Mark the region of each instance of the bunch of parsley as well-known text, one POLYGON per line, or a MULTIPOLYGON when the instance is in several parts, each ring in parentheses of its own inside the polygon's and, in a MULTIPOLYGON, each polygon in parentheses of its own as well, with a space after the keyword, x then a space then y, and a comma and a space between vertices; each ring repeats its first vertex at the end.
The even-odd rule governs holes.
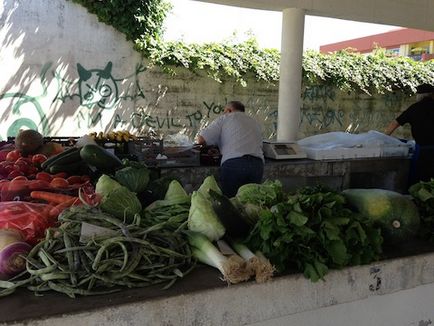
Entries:
POLYGON ((262 251, 265 256, 274 264, 279 272, 284 272, 295 268, 303 272, 305 276, 313 281, 317 281, 324 278, 330 268, 339 268, 350 265, 365 264, 377 259, 380 257, 383 239, 380 230, 372 226, 368 219, 351 211, 345 204, 345 198, 339 193, 320 186, 314 187, 305 187, 290 195, 282 202, 261 211, 259 220, 247 240, 248 246, 253 249, 262 251))

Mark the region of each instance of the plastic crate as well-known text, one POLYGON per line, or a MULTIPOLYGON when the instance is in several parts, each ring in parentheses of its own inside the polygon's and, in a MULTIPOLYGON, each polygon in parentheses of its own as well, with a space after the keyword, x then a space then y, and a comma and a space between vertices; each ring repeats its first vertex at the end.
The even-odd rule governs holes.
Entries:
POLYGON ((410 152, 411 145, 407 144, 402 144, 404 145, 383 145, 381 148, 381 156, 384 157, 408 157, 410 152))
POLYGON ((350 148, 344 148, 322 149, 318 149, 306 147, 302 149, 306 152, 307 158, 315 160, 341 159, 367 158, 372 157, 380 157, 382 153, 381 147, 372 147, 350 148))
POLYGON ((175 147, 171 147, 167 148, 164 148, 161 156, 156 160, 158 161, 157 166, 160 167, 179 167, 196 166, 200 166, 200 151, 196 149, 189 148, 175 147))
POLYGON ((137 157, 137 160, 143 162, 149 166, 158 166, 158 159, 163 153, 163 141, 158 139, 142 138, 144 139, 139 139, 134 141, 130 141, 125 144, 127 144, 128 154, 137 157))

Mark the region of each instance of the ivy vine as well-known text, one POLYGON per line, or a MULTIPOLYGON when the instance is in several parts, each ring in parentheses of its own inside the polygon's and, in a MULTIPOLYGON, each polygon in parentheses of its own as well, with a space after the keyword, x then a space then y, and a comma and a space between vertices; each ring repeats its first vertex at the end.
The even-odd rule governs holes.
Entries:
MULTIPOLYGON (((149 59, 150 64, 159 66, 166 72, 175 73, 174 67, 183 67, 195 72, 205 72, 218 83, 231 78, 245 87, 251 78, 273 84, 278 82, 279 75, 280 53, 275 49, 261 49, 254 36, 243 42, 228 41, 220 43, 188 44, 179 41, 167 42, 162 41, 163 23, 172 5, 165 0, 71 0, 84 6, 92 13, 96 14, 101 21, 112 26, 126 35, 127 39, 133 41, 135 49, 149 59)), ((426 62, 416 62, 410 58, 389 56, 384 49, 378 49, 369 55, 365 55, 345 50, 329 54, 325 54, 310 50, 303 54, 303 85, 318 84, 329 84, 344 90, 360 91, 368 94, 389 92, 397 90, 413 94, 420 83, 434 84, 434 60, 426 62)))
POLYGON ((159 39, 163 32, 163 23, 172 5, 165 0, 71 0, 85 7, 91 13, 95 14, 101 22, 112 26, 119 31, 126 35, 127 40, 135 41, 139 40, 146 43, 150 39, 159 39))

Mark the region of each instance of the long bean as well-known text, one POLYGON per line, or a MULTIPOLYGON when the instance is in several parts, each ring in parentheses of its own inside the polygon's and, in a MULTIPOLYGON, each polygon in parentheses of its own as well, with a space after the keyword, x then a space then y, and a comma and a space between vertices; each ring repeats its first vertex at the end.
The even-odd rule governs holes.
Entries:
POLYGON ((94 209, 74 207, 63 212, 59 218, 62 223, 59 228, 48 229, 43 240, 32 249, 26 258, 26 271, 14 278, 0 283, 0 296, 10 295, 18 287, 23 286, 36 293, 51 290, 63 293, 71 297, 78 295, 90 295, 116 292, 122 287, 142 287, 166 282, 165 289, 190 271, 194 264, 188 244, 182 233, 173 231, 184 229, 189 210, 179 204, 179 207, 166 207, 153 211, 144 218, 136 216, 132 225, 127 225, 118 219, 94 209), (113 235, 95 236, 85 243, 80 243, 81 227, 84 222, 113 230, 113 235), (149 215, 154 224, 148 222, 149 215))

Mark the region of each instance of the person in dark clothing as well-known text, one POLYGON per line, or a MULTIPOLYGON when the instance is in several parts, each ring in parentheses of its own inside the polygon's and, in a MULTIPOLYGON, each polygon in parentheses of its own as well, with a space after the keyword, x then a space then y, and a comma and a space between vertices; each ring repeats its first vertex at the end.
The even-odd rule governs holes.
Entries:
POLYGON ((204 145, 217 145, 222 155, 220 171, 220 181, 223 194, 228 197, 233 197, 240 186, 249 183, 261 183, 264 167, 264 158, 262 148, 262 129, 260 124, 253 118, 244 113, 245 111, 244 105, 238 101, 231 101, 225 107, 224 114, 216 119, 207 127, 199 132, 197 139, 198 143, 204 145))
POLYGON ((434 87, 427 84, 422 84, 417 88, 417 92, 422 98, 417 102, 413 104, 403 112, 394 120, 389 125, 385 130, 385 134, 390 135, 400 126, 409 123, 411 127, 411 133, 416 143, 416 147, 412 158, 409 181, 410 185, 420 181, 428 181, 434 177, 434 91, 434 87))

